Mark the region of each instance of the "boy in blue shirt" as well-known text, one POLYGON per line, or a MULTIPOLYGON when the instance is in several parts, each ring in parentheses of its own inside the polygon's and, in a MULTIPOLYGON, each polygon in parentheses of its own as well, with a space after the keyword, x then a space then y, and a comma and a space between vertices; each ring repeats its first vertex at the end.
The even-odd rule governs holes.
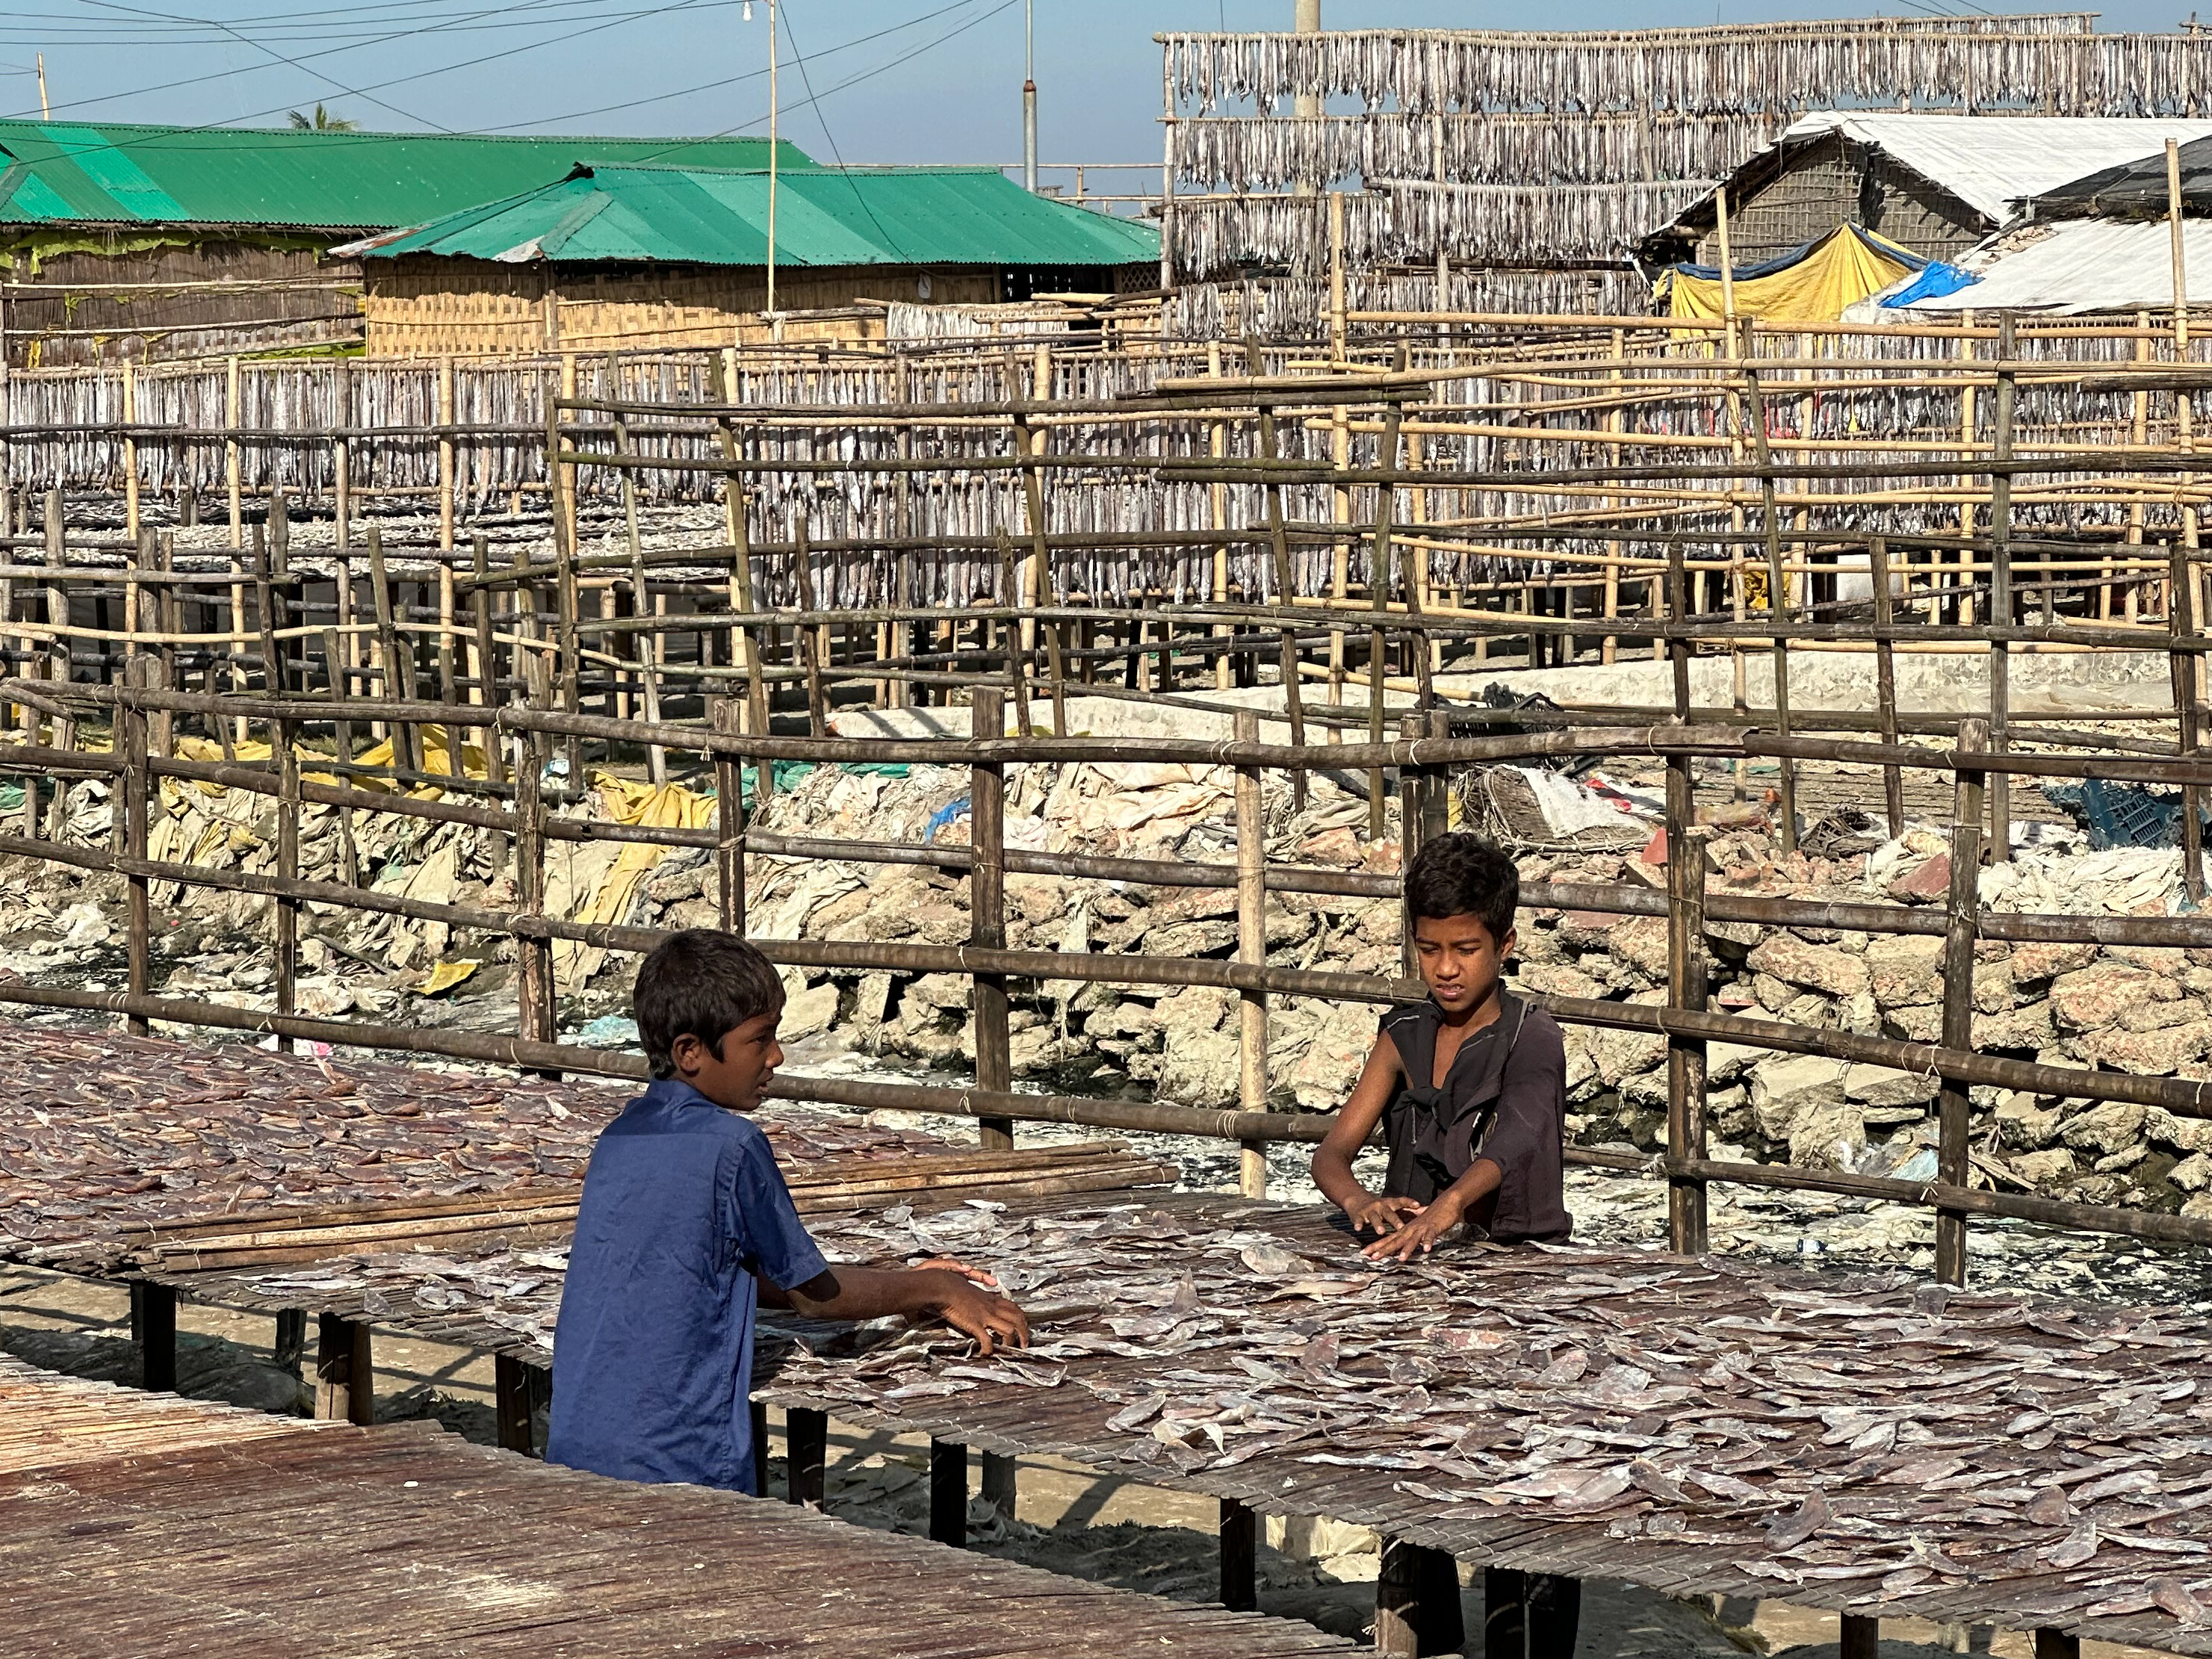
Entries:
POLYGON ((726 933, 692 929, 664 942, 642 963, 633 991, 635 1021, 655 1081, 602 1132, 588 1165, 556 1336, 549 1461, 622 1479, 753 1491, 753 1450, 749 1393, 758 1303, 817 1317, 863 1320, 890 1315, 939 1319, 975 1339, 983 1354, 1027 1342, 1026 1320, 1014 1304, 977 1287, 994 1281, 951 1262, 901 1272, 828 1265, 799 1221, 764 1133, 749 1120, 782 1055, 775 1036, 785 997, 779 975, 757 949, 726 933))

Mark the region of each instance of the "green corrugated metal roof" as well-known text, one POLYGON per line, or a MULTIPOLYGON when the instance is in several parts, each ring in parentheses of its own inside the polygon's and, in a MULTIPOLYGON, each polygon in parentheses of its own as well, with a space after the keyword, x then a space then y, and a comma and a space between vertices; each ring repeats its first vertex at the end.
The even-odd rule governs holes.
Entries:
MULTIPOLYGON (((875 264, 1108 265, 1158 261, 1159 236, 1152 228, 1030 194, 993 168, 804 168, 781 175, 777 196, 776 257, 779 266, 846 266, 875 264)), ((766 170, 716 170, 689 167, 579 166, 567 179, 380 240, 368 258, 427 253, 513 263, 532 261, 764 264, 769 179, 766 170)))
MULTIPOLYGON (((611 138, 554 135, 493 137, 0 121, 0 224, 100 223, 245 225, 362 231, 417 225, 465 207, 530 190, 580 162, 660 162, 724 167, 765 167, 769 144, 762 139, 611 138)), ((779 165, 805 167, 808 158, 787 142, 779 151, 779 165)))

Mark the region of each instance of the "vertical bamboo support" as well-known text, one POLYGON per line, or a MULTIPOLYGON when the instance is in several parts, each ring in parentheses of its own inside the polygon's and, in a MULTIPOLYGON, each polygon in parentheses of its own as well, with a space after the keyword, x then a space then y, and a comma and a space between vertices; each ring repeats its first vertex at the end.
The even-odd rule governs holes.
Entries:
POLYGON ((1236 1499, 1223 1498, 1218 1504, 1219 1598, 1224 1609, 1233 1612, 1255 1612, 1257 1607, 1256 1579, 1259 1512, 1236 1499))
MULTIPOLYGON (((896 556, 894 604, 902 611, 914 606, 915 550, 906 544, 914 536, 912 474, 902 466, 892 479, 893 532, 899 544, 896 556)), ((920 652, 926 635, 922 625, 902 621, 891 628, 891 656, 904 658, 920 652)), ((893 708, 928 702, 927 691, 900 678, 887 682, 887 703, 893 708)), ((902 349, 895 356, 893 397, 902 407, 912 400, 909 357, 902 349)), ((900 422, 895 438, 896 456, 903 464, 913 458, 914 430, 911 422, 900 422)))
MULTIPOLYGON (((1351 438, 1347 408, 1340 404, 1332 410, 1332 460, 1340 479, 1332 487, 1332 525, 1336 532, 1331 541, 1331 601, 1337 610, 1344 608, 1349 592, 1349 527, 1352 514, 1351 491, 1340 477, 1349 465, 1351 438)), ((1343 704, 1346 679, 1346 635, 1341 627, 1331 627, 1327 699, 1333 708, 1343 704)), ((1329 727, 1330 740, 1341 741, 1338 727, 1329 727)))
MULTIPOLYGON (((368 532, 371 593, 375 629, 379 696, 386 701, 411 700, 413 690, 407 653, 398 628, 392 586, 388 578, 380 526, 371 525, 368 532)), ((411 722, 398 721, 388 726, 393 766, 419 773, 422 759, 416 747, 416 729, 411 722)))
MULTIPOLYGON (((173 637, 181 632, 182 602, 175 585, 164 582, 152 595, 156 626, 153 631, 163 637, 151 659, 152 684, 164 690, 179 689, 178 659, 173 637)), ((174 757, 174 713, 167 710, 155 710, 149 716, 149 738, 154 752, 166 758, 174 757)), ((174 532, 164 530, 153 539, 153 569, 164 575, 173 573, 174 532)), ((0 585, 0 618, 7 615, 7 597, 4 585, 0 585)))
MULTIPOLYGON (((515 793, 515 884, 517 913, 526 918, 543 917, 545 900, 546 812, 541 784, 550 747, 542 733, 527 732, 520 746, 515 793)), ((514 936, 517 966, 519 1033, 525 1041, 551 1042, 556 1032, 552 950, 550 939, 519 930, 514 936)), ((529 704, 542 707, 549 699, 542 661, 536 665, 529 704)))
MULTIPOLYGON (((1960 723, 1951 839, 1951 866, 1943 969, 1942 1044, 1948 1048, 1968 1051, 1972 1048, 1973 972, 1979 915, 1978 878, 1983 860, 1984 771, 1968 769, 1962 757, 1986 751, 1990 734, 1985 721, 1970 719, 1960 723)), ((1962 1189, 1968 1182, 1970 1103, 1966 1085, 1945 1078, 1938 1098, 1938 1181, 1962 1189)), ((1966 1281, 1966 1212, 1938 1207, 1936 1224, 1935 1271, 1938 1280, 1962 1286, 1966 1281)))
MULTIPOLYGON (((2149 394, 2139 390, 2130 395, 2130 446, 2139 451, 2148 446, 2149 394)), ((2147 507, 2140 493, 2129 502, 2125 542, 2130 550, 2140 549, 2144 540, 2147 507)), ((2140 365, 2152 362, 2151 318, 2148 312, 2138 312, 2136 318, 2137 333, 2134 343, 2134 361, 2140 365)), ((2140 584, 2138 574, 2132 570, 2123 586, 2122 608, 2124 621, 2131 624, 2138 619, 2140 584)), ((2111 619, 2111 590, 2107 588, 2100 619, 2111 619)))
MULTIPOLYGON (((148 720, 143 705, 128 697, 118 704, 116 714, 116 744, 125 766, 117 783, 122 797, 123 853, 128 860, 125 892, 126 908, 127 989, 135 997, 149 993, 150 907, 149 881, 143 872, 149 853, 150 801, 148 720)), ((143 684, 150 660, 135 654, 126 664, 126 684, 134 689, 143 684)), ((141 1016, 128 1015, 125 1030, 134 1037, 149 1035, 151 1024, 141 1016)), ((27 774, 24 781, 27 799, 35 799, 35 777, 27 774)))
MULTIPOLYGON (((1775 479, 1766 424, 1766 406, 1758 373, 1747 367, 1742 374, 1755 464, 1759 469, 1762 526, 1768 577, 1768 620, 1777 629, 1771 649, 1772 696, 1777 735, 1788 736, 1791 731, 1788 650, 1779 630, 1789 618, 1788 592, 1775 479)), ((1795 762, 1786 756, 1778 762, 1780 789, 1778 831, 1781 848, 1785 855, 1797 849, 1795 762)))
MULTIPOLYGON (((810 735, 817 738, 828 737, 828 701, 823 676, 825 629, 803 625, 793 628, 794 647, 801 654, 805 665, 810 735)), ((801 609, 807 613, 819 612, 819 606, 809 544, 808 520, 803 502, 794 524, 794 566, 799 581, 801 609)))
MULTIPOLYGON (((1289 551, 1281 485, 1272 481, 1264 486, 1276 604, 1285 619, 1279 633, 1280 674, 1291 744, 1304 748, 1306 739, 1301 678, 1302 656, 1294 620, 1296 599, 1294 572, 1289 551)), ((1264 467, 1279 459, 1277 422, 1272 408, 1262 403, 1256 410, 1260 460, 1264 467)), ((1256 380, 1264 371, 1263 354, 1256 338, 1246 340, 1246 372, 1256 380)), ((1292 773, 1294 810, 1304 810, 1307 798, 1307 776, 1302 769, 1292 773)))
MULTIPOLYGON (((1686 789, 1678 814, 1670 769, 1668 863, 1669 902, 1668 945, 1669 1008, 1702 1013, 1706 1009, 1708 972, 1705 933, 1707 832, 1694 827, 1694 808, 1686 789)), ((1670 1035, 1668 1048, 1668 1146, 1669 1163, 1702 1160, 1706 1157, 1707 1045, 1702 1037, 1670 1035)), ((1680 1254, 1702 1256, 1709 1246, 1708 1191, 1702 1177, 1676 1172, 1668 1180, 1670 1248, 1680 1254)))
MULTIPOLYGON (((548 404, 549 471, 556 480, 553 519, 560 668, 560 706, 570 714, 581 713, 580 617, 576 567, 577 515, 577 469, 572 465, 555 465, 559 437, 559 409, 574 403, 576 397, 576 362, 573 354, 563 354, 560 368, 560 404, 548 404)), ((572 736, 567 740, 568 780, 572 787, 581 781, 580 740, 572 736)))
MULTIPOLYGON (((1603 612, 1609 622, 1618 619, 1620 606, 1620 567, 1609 562, 1604 574, 1603 612)), ((1618 368, 1607 371, 1607 382, 1616 405, 1607 415, 1607 431, 1618 435, 1625 431, 1625 411, 1619 404, 1624 373, 1618 368)), ((1617 659, 1619 637, 1609 630, 1601 641, 1601 662, 1612 665, 1617 659)), ((1618 363, 1626 356, 1626 330, 1614 329, 1611 337, 1611 358, 1618 363)), ((1611 494, 1605 499, 1608 516, 1619 513, 1622 497, 1611 494)), ((1616 541, 1607 544, 1608 558, 1616 561, 1622 556, 1623 544, 1616 541)), ((1617 444, 1608 452, 1617 457, 1622 452, 1617 444)))
MULTIPOLYGON (((1875 624, 1881 631, 1875 645, 1877 675, 1877 708, 1882 744, 1894 747, 1899 741, 1893 641, 1888 635, 1894 624, 1892 580, 1885 538, 1875 537, 1869 541, 1869 559, 1875 624)), ((1893 764, 1883 767, 1887 832, 1893 837, 1903 835, 1905 827, 1901 768, 1893 764)))
MULTIPOLYGON (((333 362, 331 401, 334 538, 338 557, 342 590, 345 579, 345 555, 350 541, 352 504, 351 459, 353 415, 351 361, 341 357, 333 362)), ((341 592, 339 625, 343 629, 350 619, 343 612, 347 602, 341 592)))
POLYGON ((966 1444, 932 1437, 929 1447, 929 1497, 928 1535, 933 1542, 953 1548, 964 1547, 969 1495, 969 1453, 966 1444))
MULTIPOLYGON (((1000 762, 979 759, 971 769, 970 820, 973 860, 970 877, 970 943, 979 949, 998 950, 1005 947, 1004 769, 1000 762)), ((979 1091, 1005 1093, 1012 1091, 1007 981, 1003 975, 974 975, 972 997, 975 1038, 975 1076, 979 1091)), ((983 1459, 982 1497, 1006 1517, 1016 1514, 1016 1460, 988 1453, 983 1459)), ((971 736, 979 742, 1000 743, 1005 734, 1005 708, 995 689, 979 686, 971 692, 971 736)), ((987 1115, 979 1119, 979 1142, 987 1148, 1006 1148, 1014 1145, 1012 1120, 987 1115)))
MULTIPOLYGON (((271 721, 271 742, 277 770, 276 873, 281 890, 295 889, 300 878, 300 837, 302 798, 295 724, 287 719, 271 721)), ((301 901, 281 891, 271 902, 275 1012, 286 1017, 298 1013, 297 987, 300 960, 301 901)), ((280 1035, 276 1041, 280 1052, 292 1052, 296 1046, 292 1039, 280 1035)))
MULTIPOLYGON (((621 482, 629 556, 632 619, 638 624, 631 635, 640 687, 642 717, 647 723, 658 724, 660 718, 659 690, 653 661, 653 633, 643 626, 652 615, 637 507, 635 471, 623 468, 621 482)), ((647 778, 655 785, 665 783, 668 776, 665 749, 656 744, 647 747, 647 778)), ((629 453, 628 423, 622 413, 614 416, 616 453, 624 456, 629 453)), ((617 360, 611 357, 607 365, 611 381, 610 401, 619 400, 620 383, 613 379, 618 368, 617 360)))
MULTIPOLYGON (((1960 512, 1960 544, 1955 574, 1956 597, 1953 611, 1959 626, 1972 626, 1978 610, 1973 593, 1974 539, 1978 517, 1974 501, 1978 493, 1972 471, 1962 471, 1956 482, 1963 499, 1960 512)), ((1961 376, 1960 460, 1971 469, 1978 448, 1978 389, 1971 376, 1961 376)), ((1961 353, 1970 361, 1973 356, 1974 312, 1962 312, 1961 353)))
MULTIPOLYGON (((743 757, 717 747, 713 757, 716 797, 716 879, 720 926, 725 931, 742 939, 746 932, 746 872, 744 839, 746 818, 743 789, 743 757)), ((739 735, 738 705, 732 696, 713 700, 710 716, 716 735, 726 738, 739 735)), ((764 758, 758 763, 763 772, 771 763, 764 758)))
POLYGON ((457 422, 454 363, 450 356, 441 358, 438 365, 436 418, 440 431, 437 447, 438 485, 439 549, 448 555, 455 546, 455 521, 457 489, 455 444, 453 429, 457 422))
MULTIPOLYGON (((47 490, 45 499, 45 563, 57 576, 46 587, 46 621, 55 634, 50 646, 48 677, 62 686, 72 680, 72 647, 66 632, 70 623, 69 587, 59 577, 66 564, 63 498, 58 488, 47 490)), ((70 789, 65 779, 57 775, 48 820, 48 837, 58 842, 64 839, 70 809, 70 789)), ((53 721, 55 746, 64 749, 75 748, 76 723, 71 716, 57 716, 53 721)), ((34 817, 36 794, 34 781, 26 779, 27 817, 34 817)))
POLYGON ((1845 1613, 1840 1616, 1838 1659, 1880 1659, 1880 1622, 1877 1618, 1845 1613))
MULTIPOLYGON (((1999 319, 1993 459, 1990 488, 1989 623, 1998 629, 2009 629, 2016 623, 2012 581, 2013 481, 2009 466, 2014 456, 2017 386, 2014 317, 2007 312, 1999 319)), ((1991 640, 1989 649, 1990 744, 1992 753, 2005 753, 2009 744, 2009 648, 2002 637, 1991 640)), ((1988 777, 1991 861, 2000 863, 2010 860, 2009 777, 1999 771, 1988 777)))
POLYGON ((319 1315, 314 1416, 319 1419, 345 1421, 362 1427, 374 1424, 373 1348, 370 1327, 325 1312, 319 1315))
POLYGON ((827 1417, 823 1412, 793 1407, 786 1413, 787 1467, 789 1502, 819 1508, 825 1496, 827 1417))
POLYGON ((1329 339, 1331 363, 1340 365, 1347 360, 1347 315, 1345 261, 1345 198, 1341 192, 1330 191, 1327 198, 1329 271, 1329 339))
MULTIPOLYGON (((1240 763, 1237 769, 1234 796, 1237 866, 1237 962, 1262 969, 1266 963, 1265 881, 1266 859, 1263 781, 1259 767, 1240 763)), ((1239 993, 1239 1104, 1244 1113, 1266 1112, 1268 1095, 1267 998, 1263 991, 1246 990, 1239 993)), ((1267 1146, 1265 1141, 1240 1141, 1239 1190, 1245 1197, 1265 1199, 1267 1187, 1267 1146)), ((1243 708, 1232 715, 1234 739, 1240 744, 1257 744, 1261 738, 1258 712, 1243 708)))
POLYGON ((120 368, 121 388, 122 443, 125 503, 125 534, 135 546, 141 534, 141 509, 137 441, 135 429, 137 420, 137 384, 135 366, 126 360, 120 368))
MULTIPOLYGON (((2177 753, 2186 759, 2198 753, 2202 735, 2202 711, 2197 692, 2197 659, 2191 648, 2197 633, 2195 568, 2188 548, 2172 549, 2169 577, 2169 666, 2178 724, 2177 753)), ((2184 785, 2181 791, 2180 841, 2185 892, 2191 906, 2202 906, 2205 894, 2202 834, 2203 794, 2198 786, 2184 785)))
MULTIPOLYGON (((1379 622, 1386 617, 1396 561, 1393 535, 1403 403, 1393 400, 1386 414, 1377 464, 1383 478, 1377 487, 1376 522, 1370 551, 1370 582, 1371 605, 1379 624, 1370 629, 1367 665, 1369 684, 1369 741, 1378 745, 1386 741, 1387 633, 1379 622)), ((1380 842, 1385 834, 1385 778, 1379 769, 1370 773, 1369 839, 1380 842)))
MULTIPOLYGON (((996 760, 979 760, 971 766, 970 818, 973 859, 970 880, 970 943, 979 950, 1005 948, 1004 769, 996 760)), ((1007 983, 1004 975, 978 974, 974 978, 973 1004, 975 1028, 976 1075, 978 1091, 1003 1093, 1011 1090, 1007 983)), ((971 737, 978 743, 998 743, 1005 736, 1005 706, 996 688, 978 685, 971 693, 971 737)), ((988 1115, 979 1120, 981 1145, 1000 1149, 1013 1145, 1012 1120, 988 1115)))
MULTIPOLYGON (((1212 604, 1226 607, 1230 598, 1230 548, 1224 541, 1212 549, 1211 590, 1212 604)), ((1228 485, 1217 478, 1208 485, 1209 527, 1218 532, 1227 529, 1228 485)), ((1217 418, 1208 422, 1208 451, 1217 468, 1224 466, 1228 454, 1227 422, 1217 418)), ((1235 665, 1230 653, 1224 648, 1216 657, 1214 665, 1214 689, 1228 691, 1234 684, 1235 665)), ((1207 348, 1207 372, 1210 378, 1220 379, 1224 369, 1219 342, 1210 342, 1207 348)), ((1217 622, 1212 631, 1218 640, 1227 640, 1236 632, 1232 624, 1217 622)))
POLYGON ((227 360, 225 418, 227 434, 224 447, 226 483, 228 500, 230 547, 236 550, 243 546, 242 458, 240 431, 242 425, 242 371, 240 359, 234 355, 227 360))

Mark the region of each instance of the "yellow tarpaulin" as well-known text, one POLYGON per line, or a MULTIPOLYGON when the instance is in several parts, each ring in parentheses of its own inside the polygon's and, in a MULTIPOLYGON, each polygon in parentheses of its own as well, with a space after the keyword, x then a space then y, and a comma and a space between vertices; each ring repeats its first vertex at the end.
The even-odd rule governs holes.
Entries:
MULTIPOLYGON (((1733 284, 1736 314, 1775 322, 1833 322, 1840 319, 1845 308, 1887 288, 1923 264, 1917 255, 1859 227, 1845 225, 1828 234, 1780 269, 1753 267, 1760 274, 1748 275, 1740 266, 1733 284)), ((1718 274, 1698 274, 1703 268, 1674 266, 1662 278, 1668 316, 1686 319, 1720 319, 1723 314, 1723 284, 1718 274)))
MULTIPOLYGON (((573 908, 565 911, 571 919, 588 924, 619 923, 628 914, 636 889, 670 849, 645 843, 557 842, 548 848, 548 908, 560 915, 563 908, 556 899, 565 897, 573 908), (615 853, 600 871, 590 868, 610 852, 615 853)), ((596 772, 591 778, 607 817, 625 825, 705 830, 715 822, 715 800, 675 784, 653 785, 596 772)), ((574 941, 562 940, 554 945, 556 978, 566 987, 580 983, 593 972, 605 952, 574 941)))

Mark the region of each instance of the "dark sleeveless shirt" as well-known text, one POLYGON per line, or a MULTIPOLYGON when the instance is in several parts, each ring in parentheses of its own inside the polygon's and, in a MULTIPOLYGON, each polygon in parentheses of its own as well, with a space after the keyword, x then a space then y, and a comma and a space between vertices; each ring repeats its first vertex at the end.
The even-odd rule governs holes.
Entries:
POLYGON ((1468 1220, 1498 1242, 1566 1243, 1572 1229, 1563 1196, 1565 1060, 1563 1039, 1555 1021, 1500 988, 1498 1019, 1464 1039, 1440 1088, 1433 1086, 1435 1054, 1443 1012, 1432 1000, 1395 1007, 1380 1023, 1396 1050, 1405 1076, 1382 1120, 1391 1159, 1383 1192, 1428 1202, 1482 1158, 1496 1163, 1503 1173, 1498 1191, 1469 1211, 1468 1220))

